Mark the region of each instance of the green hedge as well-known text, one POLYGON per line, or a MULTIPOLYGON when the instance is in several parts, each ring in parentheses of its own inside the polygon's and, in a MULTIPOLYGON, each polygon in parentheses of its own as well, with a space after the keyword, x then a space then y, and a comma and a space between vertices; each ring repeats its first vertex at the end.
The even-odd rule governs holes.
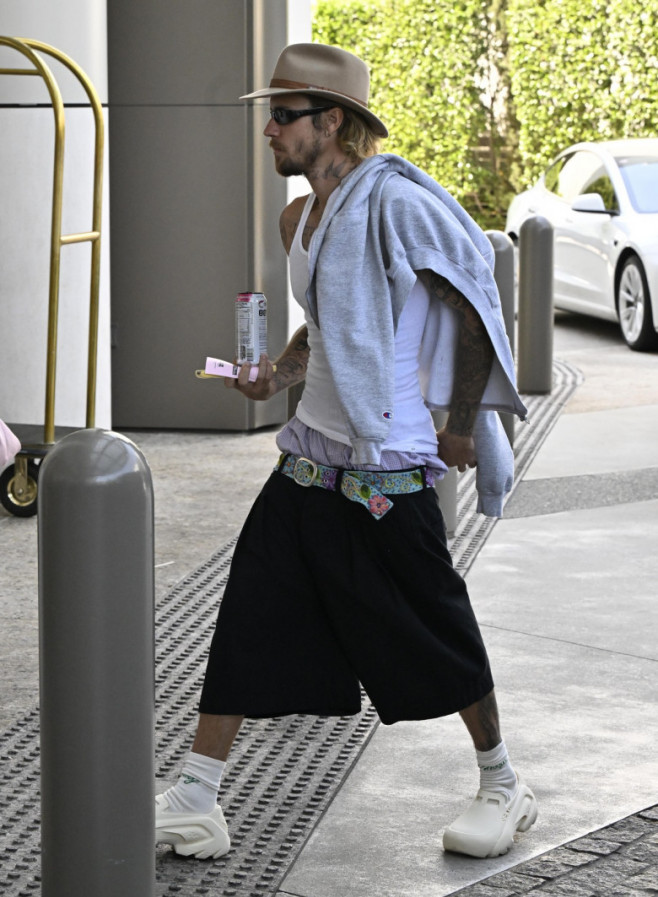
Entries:
POLYGON ((658 4, 653 0, 638 4, 636 0, 554 0, 538 5, 536 0, 509 0, 508 16, 512 92, 519 124, 519 148, 522 167, 521 186, 531 182, 555 153, 569 144, 581 140, 599 140, 630 136, 658 136, 658 4))
POLYGON ((498 184, 481 160, 480 140, 488 130, 487 111, 481 100, 475 74, 482 71, 482 59, 487 55, 486 20, 480 0, 463 0, 458 4, 448 0, 322 0, 315 7, 313 36, 315 40, 344 47, 365 58, 371 70, 371 107, 387 124, 391 137, 386 141, 385 149, 405 156, 432 175, 473 211, 488 214, 492 188, 498 184))
POLYGON ((403 155, 430 173, 457 197, 483 227, 502 227, 510 196, 529 185, 557 151, 578 140, 658 134, 658 0, 506 0, 315 0, 313 39, 349 49, 366 59, 372 72, 371 105, 388 125, 391 135, 384 148, 403 155))

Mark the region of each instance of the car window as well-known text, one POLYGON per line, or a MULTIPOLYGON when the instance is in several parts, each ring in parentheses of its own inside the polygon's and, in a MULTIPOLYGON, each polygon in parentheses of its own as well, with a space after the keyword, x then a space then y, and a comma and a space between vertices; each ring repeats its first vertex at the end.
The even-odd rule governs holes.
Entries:
POLYGON ((544 176, 544 185, 549 191, 559 196, 562 196, 560 185, 560 175, 562 170, 569 160, 573 158, 573 153, 559 159, 549 167, 544 176))
POLYGON ((600 195, 604 202, 606 210, 615 211, 619 211, 619 204, 611 181, 609 177, 606 173, 600 173, 598 177, 596 175, 592 181, 583 185, 581 193, 596 193, 600 195))
POLYGON ((658 159, 651 157, 641 158, 637 157, 617 158, 621 174, 627 189, 631 203, 636 211, 643 213, 658 213, 658 159))
POLYGON ((578 196, 585 193, 600 193, 607 209, 613 209, 618 210, 618 202, 611 182, 606 172, 603 162, 596 154, 588 151, 577 151, 559 160, 545 173, 545 186, 561 198, 570 203, 578 196))

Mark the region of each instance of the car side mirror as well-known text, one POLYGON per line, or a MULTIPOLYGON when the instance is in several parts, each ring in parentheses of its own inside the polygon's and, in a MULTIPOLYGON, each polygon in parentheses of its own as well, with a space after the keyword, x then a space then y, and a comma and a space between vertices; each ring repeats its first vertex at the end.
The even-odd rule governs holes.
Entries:
POLYGON ((587 194, 582 194, 576 197, 571 206, 572 211, 602 214, 615 215, 619 214, 617 210, 607 209, 603 199, 599 193, 589 193, 587 194))

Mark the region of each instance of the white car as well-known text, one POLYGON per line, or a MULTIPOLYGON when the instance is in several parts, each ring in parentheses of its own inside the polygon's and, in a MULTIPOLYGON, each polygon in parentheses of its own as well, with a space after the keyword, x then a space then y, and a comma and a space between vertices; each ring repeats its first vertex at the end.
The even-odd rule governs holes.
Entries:
POLYGON ((507 214, 506 232, 516 243, 523 223, 533 216, 544 216, 554 228, 554 307, 619 322, 624 339, 633 350, 658 349, 658 139, 648 138, 576 144, 560 153, 533 187, 513 199, 507 214))

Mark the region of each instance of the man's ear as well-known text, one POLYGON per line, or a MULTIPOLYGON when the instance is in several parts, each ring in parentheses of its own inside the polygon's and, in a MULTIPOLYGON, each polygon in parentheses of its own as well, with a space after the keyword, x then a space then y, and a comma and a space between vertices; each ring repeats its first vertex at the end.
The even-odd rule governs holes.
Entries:
POLYGON ((344 119, 344 111, 339 107, 331 107, 323 112, 324 119, 323 121, 324 127, 323 129, 326 135, 329 136, 338 130, 344 119))

